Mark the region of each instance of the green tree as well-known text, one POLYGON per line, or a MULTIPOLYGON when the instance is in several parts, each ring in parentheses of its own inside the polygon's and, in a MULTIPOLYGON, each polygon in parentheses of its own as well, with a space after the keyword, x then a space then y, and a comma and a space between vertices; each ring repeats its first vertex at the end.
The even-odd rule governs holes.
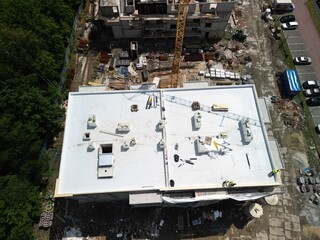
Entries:
POLYGON ((33 223, 39 218, 39 196, 37 192, 42 182, 42 176, 48 169, 48 162, 46 157, 39 157, 41 149, 45 138, 48 143, 61 127, 61 121, 63 114, 63 110, 60 106, 62 93, 58 92, 61 72, 64 64, 65 51, 71 31, 74 16, 80 2, 79 0, 0 0, 0 113, 0 239, 32 239, 33 223))
POLYGON ((19 239, 33 239, 32 232, 33 224, 37 222, 39 218, 41 204, 40 200, 40 196, 36 188, 23 179, 19 179, 17 176, 11 175, 0 177, 0 239, 14 240, 19 239))

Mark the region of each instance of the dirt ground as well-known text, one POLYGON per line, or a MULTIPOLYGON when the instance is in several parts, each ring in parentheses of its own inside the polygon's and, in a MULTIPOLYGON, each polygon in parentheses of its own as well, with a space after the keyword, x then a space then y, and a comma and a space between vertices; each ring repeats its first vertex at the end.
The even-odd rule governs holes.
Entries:
MULTIPOLYGON (((226 201, 200 208, 130 208, 127 203, 122 202, 112 203, 79 203, 71 200, 67 201, 59 199, 55 201, 55 217, 50 233, 51 239, 60 239, 68 233, 76 234, 81 232, 82 236, 106 236, 110 239, 230 239, 277 239, 268 237, 271 210, 269 206, 264 205, 264 215, 259 219, 251 221, 245 213, 246 206, 242 203, 231 201, 226 201), (222 212, 222 217, 214 220, 202 216, 211 216, 217 210, 222 212), (196 222, 200 217, 203 222, 196 222)), ((303 114, 298 102, 294 105, 282 102, 272 102, 272 97, 282 98, 276 76, 276 73, 285 69, 284 63, 286 56, 280 47, 281 43, 272 36, 267 24, 261 20, 261 9, 263 2, 258 0, 244 0, 237 8, 242 14, 233 30, 243 30, 247 36, 246 45, 242 50, 246 56, 250 56, 253 64, 243 65, 236 69, 243 75, 251 76, 248 83, 254 83, 259 97, 265 97, 269 108, 272 121, 272 125, 267 127, 268 136, 277 140, 282 149, 287 149, 284 155, 288 161, 286 165, 286 174, 282 176, 286 185, 286 193, 294 204, 288 208, 291 214, 300 215, 301 231, 296 239, 320 239, 319 227, 320 223, 320 207, 309 202, 307 195, 301 194, 295 182, 298 175, 298 169, 308 167, 309 158, 314 155, 310 149, 310 140, 303 122, 303 114), (293 108, 297 114, 290 114, 293 108)), ((108 51, 111 47, 128 46, 126 41, 111 42, 110 32, 106 31, 97 38, 93 49, 82 53, 75 53, 75 75, 70 91, 77 91, 80 85, 99 84, 108 84, 108 70, 97 78, 96 68, 99 64, 99 56, 101 51, 108 51)), ((203 67, 203 62, 198 64, 196 70, 183 70, 185 76, 191 76, 190 80, 203 80, 198 75, 198 69, 203 67)), ((163 52, 171 53, 173 44, 168 42, 158 47, 163 52)), ((155 43, 145 43, 144 50, 151 50, 155 43)), ((149 80, 156 76, 164 75, 161 73, 154 73, 149 75, 149 80)), ((233 83, 240 85, 242 81, 233 83)), ((119 76, 117 71, 113 76, 119 76)), ((211 85, 218 84, 211 81, 211 85)), ((284 239, 290 239, 287 235, 284 239)), ((126 85, 129 81, 124 81, 126 85)))

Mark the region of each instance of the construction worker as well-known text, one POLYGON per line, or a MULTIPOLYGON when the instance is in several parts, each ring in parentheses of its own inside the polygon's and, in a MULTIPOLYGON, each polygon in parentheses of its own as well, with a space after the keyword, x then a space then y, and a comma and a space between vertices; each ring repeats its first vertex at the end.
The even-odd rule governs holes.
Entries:
POLYGON ((232 187, 236 185, 237 184, 233 181, 230 180, 226 180, 223 182, 223 186, 226 187, 232 187))
POLYGON ((134 146, 136 143, 136 139, 133 137, 132 136, 130 143, 131 146, 134 146))

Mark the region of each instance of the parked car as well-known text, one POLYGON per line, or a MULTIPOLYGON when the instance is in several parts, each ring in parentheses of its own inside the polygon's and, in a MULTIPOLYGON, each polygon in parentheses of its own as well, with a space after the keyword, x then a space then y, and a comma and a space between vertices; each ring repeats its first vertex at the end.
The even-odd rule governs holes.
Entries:
POLYGON ((312 61, 310 57, 303 56, 299 56, 301 57, 295 57, 293 60, 294 64, 297 65, 309 65, 313 62, 312 61))
POLYGON ((319 97, 315 98, 317 97, 314 97, 307 99, 307 101, 306 101, 308 106, 320 106, 320 98, 319 97))
POLYGON ((295 16, 291 14, 292 15, 286 15, 279 18, 281 19, 279 19, 281 23, 294 22, 295 20, 295 16))
POLYGON ((311 202, 315 204, 315 205, 319 205, 320 204, 320 200, 319 199, 316 195, 313 195, 309 198, 310 202, 311 202))
POLYGON ((315 174, 314 170, 313 170, 310 168, 300 168, 299 170, 299 174, 302 176, 308 176, 306 177, 314 176, 315 174))
POLYGON ((305 169, 301 168, 298 170, 300 175, 304 176, 305 174, 304 170, 305 169))
MULTIPOLYGON (((320 134, 320 125, 319 123, 316 127, 315 125, 315 129, 316 133, 320 134)), ((320 182, 319 179, 318 177, 317 179, 319 182, 316 183, 319 183, 320 182)))
POLYGON ((305 178, 303 177, 298 177, 297 180, 298 185, 306 184, 305 183, 305 178))
POLYGON ((315 184, 315 178, 311 177, 308 178, 308 183, 311 185, 315 184))
POLYGON ((310 88, 312 89, 307 89, 303 91, 304 96, 309 97, 320 96, 320 88, 310 88))
POLYGON ((301 193, 303 193, 307 192, 306 186, 307 185, 304 184, 300 185, 300 189, 301 193))
POLYGON ((311 190, 309 185, 305 185, 306 191, 308 192, 312 191, 311 190))
POLYGON ((311 168, 304 168, 304 174, 307 176, 314 176, 315 173, 314 172, 311 168))
POLYGON ((294 30, 298 27, 298 23, 296 22, 286 22, 288 23, 283 23, 281 26, 283 30, 294 30))
POLYGON ((316 88, 320 87, 320 82, 318 81, 312 80, 308 80, 310 81, 306 81, 302 84, 303 86, 303 88, 308 89, 312 88, 316 88))

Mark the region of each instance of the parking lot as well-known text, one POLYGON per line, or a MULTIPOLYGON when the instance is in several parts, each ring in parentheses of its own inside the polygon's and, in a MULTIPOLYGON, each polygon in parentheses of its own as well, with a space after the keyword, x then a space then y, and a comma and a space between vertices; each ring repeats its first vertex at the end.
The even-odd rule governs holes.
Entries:
MULTIPOLYGON (((293 58, 301 56, 309 56, 309 52, 306 48, 306 46, 304 42, 304 40, 301 36, 298 30, 287 30, 289 31, 284 31, 285 37, 286 40, 290 50, 292 57, 293 58)), ((314 69, 314 64, 310 64, 312 65, 300 65, 302 66, 296 65, 295 67, 297 71, 301 84, 306 81, 311 80, 320 80, 318 79, 317 78, 317 74, 314 69)), ((312 115, 315 126, 316 125, 320 124, 320 107, 310 107, 310 111, 312 115)))
MULTIPOLYGON (((320 80, 320 49, 319 47, 320 37, 314 25, 310 15, 306 7, 306 1, 296 0, 292 0, 296 7, 293 13, 294 14, 299 25, 297 30, 285 31, 286 40, 288 44, 291 54, 293 58, 299 56, 307 56, 311 57, 312 61, 312 65, 302 66, 295 66, 298 73, 301 84, 305 81, 310 80, 320 80)), ((313 119, 315 125, 320 124, 320 107, 310 107, 310 111, 312 115, 313 119)), ((317 12, 320 16, 320 8, 316 7, 317 12)), ((314 5, 317 6, 316 0, 314 0, 314 5)))

